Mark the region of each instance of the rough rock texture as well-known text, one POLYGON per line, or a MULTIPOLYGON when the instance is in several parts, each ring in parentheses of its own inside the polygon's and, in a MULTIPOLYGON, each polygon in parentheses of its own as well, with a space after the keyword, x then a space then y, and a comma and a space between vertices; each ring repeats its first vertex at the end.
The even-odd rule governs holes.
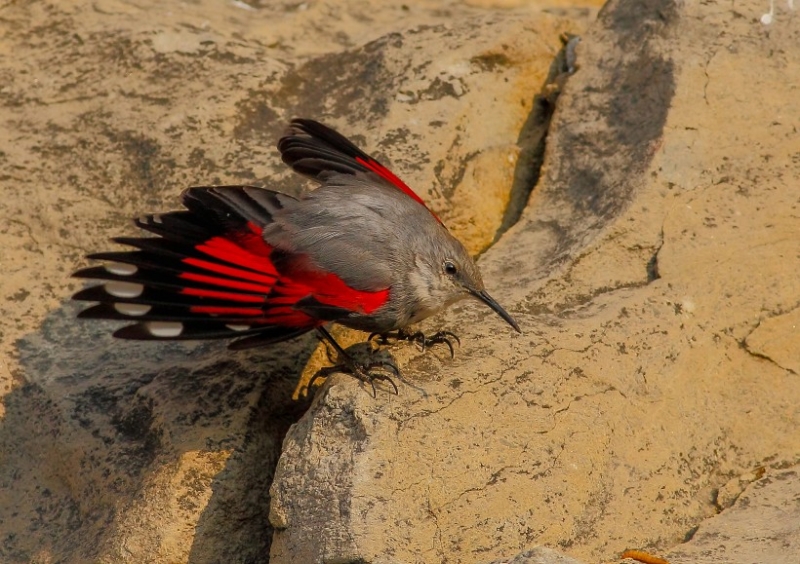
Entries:
POLYGON ((510 559, 493 560, 490 564, 580 564, 578 561, 568 557, 554 550, 543 547, 537 547, 523 552, 510 559))
POLYGON ((292 390, 317 344, 312 337, 261 351, 230 353, 220 344, 157 345, 115 341, 109 336, 114 325, 77 322, 78 306, 67 299, 81 285, 68 274, 85 263, 84 254, 109 248, 108 237, 134 233, 129 219, 145 212, 176 208, 180 190, 192 184, 253 183, 297 193, 305 186, 280 163, 273 145, 289 117, 300 115, 322 119, 352 135, 409 181, 475 250, 486 248, 503 224, 508 203, 530 175, 515 160, 533 145, 518 140, 532 111, 533 97, 544 82, 563 32, 581 32, 596 10, 559 1, 546 11, 526 3, 509 10, 481 3, 428 1, 391 3, 381 1, 253 2, 114 0, 91 2, 65 1, 0 3, 0 218, 0 262, 4 317, 0 355, 0 560, 4 562, 267 562, 272 538, 269 489, 284 434, 310 404, 291 400, 292 390))
POLYGON ((0 327, 0 561, 5 562, 291 562, 480 563, 500 558, 605 561, 632 547, 669 555, 673 563, 750 562, 761 545, 770 562, 797 561, 797 467, 800 460, 800 300, 797 179, 800 175, 798 17, 780 5, 769 27, 759 22, 767 2, 615 1, 605 8, 578 48, 580 69, 566 84, 549 138, 543 177, 524 209, 541 114, 533 103, 566 31, 581 32, 593 10, 568 1, 544 12, 520 0, 253 2, 114 0, 4 3, 0 6, 0 258, 4 322, 0 327), (452 362, 438 349, 421 356, 411 345, 391 349, 406 375, 399 394, 373 397, 348 376, 334 377, 310 403, 289 398, 316 345, 312 337, 261 351, 229 353, 222 344, 150 345, 111 340, 111 325, 76 322, 77 305, 65 301, 80 285, 67 276, 110 236, 133 233, 128 217, 176 206, 180 189, 198 183, 255 183, 298 193, 304 186, 281 166, 272 147, 287 118, 300 114, 323 119, 353 135, 409 181, 476 252, 501 235, 480 261, 492 293, 515 314, 526 333, 514 336, 495 316, 470 302, 424 326, 459 331, 463 343, 452 362))
MULTIPOLYGON (((580 69, 568 82, 549 137, 545 175, 519 221, 481 258, 487 284, 518 318, 526 334, 510 335, 490 314, 466 304, 431 325, 459 330, 463 345, 455 361, 438 361, 434 353, 404 362, 409 384, 374 400, 348 378, 335 379, 287 436, 273 487, 271 520, 278 529, 272 549, 275 562, 479 562, 541 543, 588 561, 608 560, 629 547, 665 552, 718 512, 717 490, 763 466, 767 479, 800 460, 800 391, 796 315, 800 302, 797 180, 800 170, 796 77, 800 71, 797 18, 783 11, 768 28, 758 21, 765 7, 759 3, 616 1, 606 6, 578 49, 580 69)), ((797 530, 791 513, 781 525, 768 501, 760 513, 765 532, 747 537, 757 543, 773 530, 794 540, 772 543, 774 561, 795 562, 797 530)))
POLYGON ((748 564, 757 562, 790 564, 797 561, 800 549, 800 478, 797 466, 787 470, 779 470, 752 485, 739 496, 735 505, 715 518, 703 523, 691 541, 670 552, 667 556, 672 564, 714 564, 722 562, 733 564, 748 564))

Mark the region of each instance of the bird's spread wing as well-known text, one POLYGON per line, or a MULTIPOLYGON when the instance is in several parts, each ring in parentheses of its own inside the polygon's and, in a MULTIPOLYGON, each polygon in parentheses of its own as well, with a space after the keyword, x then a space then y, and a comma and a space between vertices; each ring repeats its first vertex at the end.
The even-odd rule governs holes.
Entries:
MULTIPOLYGON (((277 144, 283 161, 299 173, 321 182, 326 182, 335 174, 354 175, 358 172, 373 175, 377 181, 387 182, 427 209, 423 200, 407 185, 387 168, 360 149, 348 139, 334 130, 313 120, 305 119, 293 119, 288 132, 277 144)), ((439 221, 438 217, 431 211, 430 213, 439 221)))
POLYGON ((116 242, 135 248, 131 251, 97 253, 88 258, 111 261, 104 266, 90 267, 74 273, 77 277, 103 280, 104 284, 87 288, 73 297, 78 300, 100 302, 81 313, 79 317, 126 320, 135 323, 116 331, 115 337, 149 340, 201 339, 247 337, 232 344, 237 348, 281 341, 297 336, 327 321, 339 319, 355 313, 370 313, 388 300, 388 290, 365 292, 351 288, 333 273, 320 272, 303 256, 273 247, 264 240, 263 231, 283 208, 296 202, 294 198, 264 189, 244 186, 190 188, 182 195, 187 210, 146 216, 135 221, 139 227, 157 236, 142 238, 117 238, 116 242))

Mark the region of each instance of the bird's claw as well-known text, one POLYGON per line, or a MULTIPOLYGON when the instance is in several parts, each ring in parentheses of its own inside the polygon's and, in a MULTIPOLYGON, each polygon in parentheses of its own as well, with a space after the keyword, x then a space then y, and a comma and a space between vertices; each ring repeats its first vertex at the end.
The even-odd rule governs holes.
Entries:
POLYGON ((451 354, 451 358, 454 358, 454 348, 451 339, 455 341, 460 347, 460 340, 457 335, 449 331, 439 331, 428 337, 421 332, 418 331, 407 336, 407 340, 417 343, 421 351, 436 344, 446 344, 451 354))
POLYGON ((373 332, 368 335, 367 343, 372 343, 373 339, 377 338, 376 342, 379 346, 381 345, 385 345, 389 344, 389 333, 383 333, 373 332))
POLYGON ((403 340, 416 343, 423 352, 428 348, 436 344, 446 344, 453 359, 454 357, 454 349, 452 341, 454 341, 460 346, 460 340, 457 335, 449 331, 440 331, 434 334, 429 337, 420 331, 410 332, 401 329, 394 334, 388 333, 372 333, 367 340, 371 342, 377 336, 377 345, 382 345, 389 344, 389 339, 393 338, 398 341, 403 340))
POLYGON ((393 387, 395 395, 399 394, 398 387, 390 376, 374 370, 383 370, 393 372, 396 377, 400 377, 399 369, 391 362, 387 361, 376 361, 365 365, 354 362, 350 363, 321 368, 312 376, 307 385, 308 390, 318 378, 326 378, 332 374, 339 372, 349 374, 361 381, 370 384, 373 393, 373 397, 377 397, 377 390, 375 385, 375 381, 384 381, 389 383, 393 387))
POLYGON ((377 397, 375 380, 388 382, 394 390, 395 395, 399 394, 398 387, 390 376, 377 372, 373 372, 374 369, 381 369, 393 372, 396 377, 400 377, 399 369, 392 363, 388 361, 375 361, 366 366, 366 370, 362 370, 363 374, 356 374, 356 377, 363 381, 370 383, 373 393, 373 397, 377 397))

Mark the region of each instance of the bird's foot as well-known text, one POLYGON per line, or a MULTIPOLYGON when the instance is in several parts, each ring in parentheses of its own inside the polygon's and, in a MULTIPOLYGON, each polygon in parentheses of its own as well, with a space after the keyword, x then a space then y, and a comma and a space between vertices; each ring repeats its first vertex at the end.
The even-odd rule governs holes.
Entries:
POLYGON ((383 370, 387 372, 393 372, 396 377, 400 378, 400 372, 394 363, 387 361, 375 361, 365 365, 356 361, 343 349, 323 326, 319 326, 316 330, 323 340, 334 348, 340 360, 340 364, 320 369, 308 382, 307 386, 308 390, 318 378, 326 377, 333 373, 340 372, 350 374, 361 381, 372 385, 373 397, 377 397, 375 381, 387 381, 394 389, 395 394, 399 393, 398 388, 390 376, 375 370, 383 370))
POLYGON ((389 383, 394 390, 395 395, 399 393, 397 385, 389 375, 378 371, 392 372, 396 377, 400 377, 399 369, 391 362, 387 361, 376 361, 365 365, 357 362, 348 357, 345 363, 333 366, 321 368, 312 376, 307 385, 307 389, 311 389, 314 382, 319 378, 326 378, 332 374, 337 373, 345 373, 351 375, 361 381, 370 385, 373 393, 373 397, 377 397, 377 392, 375 384, 376 381, 384 381, 389 383))
POLYGON ((428 336, 420 331, 412 332, 402 329, 393 333, 374 333, 370 334, 368 341, 376 340, 377 344, 384 345, 391 343, 390 339, 397 341, 405 340, 417 344, 423 352, 428 348, 436 344, 446 344, 453 359, 454 357, 454 349, 452 341, 455 341, 460 347, 460 340, 457 335, 449 331, 440 331, 428 336))

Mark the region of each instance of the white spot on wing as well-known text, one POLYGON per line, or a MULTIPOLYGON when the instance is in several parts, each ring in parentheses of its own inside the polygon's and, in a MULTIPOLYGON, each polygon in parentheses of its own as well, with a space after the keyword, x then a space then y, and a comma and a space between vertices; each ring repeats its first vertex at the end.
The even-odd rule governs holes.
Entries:
POLYGON ((234 331, 244 331, 250 329, 251 325, 247 325, 227 324, 226 327, 231 330, 234 331))
POLYGON ((162 224, 163 222, 161 216, 156 214, 157 215, 153 215, 152 218, 153 223, 162 224))
POLYGON ((105 283, 105 291, 110 295, 121 298, 134 298, 140 296, 144 290, 144 286, 142 284, 116 281, 105 283))
POLYGON ((183 324, 179 322, 154 321, 146 323, 145 325, 149 333, 155 337, 166 338, 179 336, 183 330, 183 324))
POLYGON ((122 263, 109 263, 104 265, 105 270, 109 273, 119 275, 128 276, 132 275, 136 273, 138 269, 136 266, 122 263))
POLYGON ((115 309, 118 313, 129 316, 141 316, 147 314, 153 307, 149 305, 137 304, 119 303, 115 303, 114 306, 115 309))

